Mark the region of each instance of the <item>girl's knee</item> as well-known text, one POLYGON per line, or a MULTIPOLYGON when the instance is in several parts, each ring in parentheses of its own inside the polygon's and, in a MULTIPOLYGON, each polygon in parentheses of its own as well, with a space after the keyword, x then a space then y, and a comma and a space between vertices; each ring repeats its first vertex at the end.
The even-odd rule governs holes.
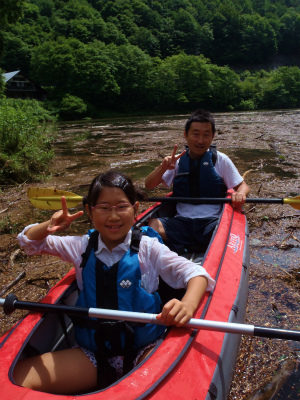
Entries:
POLYGON ((19 361, 16 365, 13 374, 14 380, 16 384, 33 390, 55 394, 74 394, 79 393, 93 389, 97 383, 97 371, 93 364, 87 357, 81 349, 69 349, 66 350, 49 353, 19 361))
POLYGON ((17 385, 29 388, 35 390, 39 390, 41 383, 41 379, 40 374, 36 371, 40 369, 39 366, 40 363, 36 357, 31 358, 23 360, 18 362, 15 367, 13 372, 13 376, 14 380, 17 385), (35 366, 38 365, 38 368, 35 366))

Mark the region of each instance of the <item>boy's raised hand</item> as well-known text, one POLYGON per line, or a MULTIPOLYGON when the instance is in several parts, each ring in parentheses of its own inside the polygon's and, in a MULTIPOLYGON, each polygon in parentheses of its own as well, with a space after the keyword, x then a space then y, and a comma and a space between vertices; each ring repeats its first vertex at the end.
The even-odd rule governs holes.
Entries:
POLYGON ((53 233, 59 231, 67 229, 71 224, 72 222, 78 218, 83 215, 83 211, 80 211, 72 215, 69 212, 67 206, 66 198, 63 195, 61 199, 62 205, 62 210, 55 212, 52 217, 48 226, 47 230, 49 233, 53 233))
POLYGON ((178 146, 176 143, 175 145, 171 156, 166 156, 163 161, 162 163, 163 169, 168 170, 166 169, 170 170, 175 168, 176 161, 182 157, 186 152, 186 150, 183 151, 183 152, 176 156, 176 154, 178 146))

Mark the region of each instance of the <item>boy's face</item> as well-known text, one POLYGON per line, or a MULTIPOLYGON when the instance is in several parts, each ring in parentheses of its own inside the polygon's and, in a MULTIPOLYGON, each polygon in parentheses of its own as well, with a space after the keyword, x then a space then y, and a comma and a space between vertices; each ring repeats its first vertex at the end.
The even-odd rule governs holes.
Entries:
POLYGON ((190 151, 190 157, 193 159, 200 159, 203 155, 209 148, 213 140, 214 136, 212 129, 211 122, 192 122, 192 123, 188 132, 184 132, 184 136, 190 151))

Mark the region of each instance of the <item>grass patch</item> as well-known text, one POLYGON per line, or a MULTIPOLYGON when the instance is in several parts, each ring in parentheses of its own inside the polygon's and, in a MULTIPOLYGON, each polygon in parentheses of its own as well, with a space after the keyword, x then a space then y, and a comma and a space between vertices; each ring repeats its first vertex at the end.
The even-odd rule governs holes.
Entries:
POLYGON ((47 175, 50 163, 54 156, 54 152, 52 148, 52 143, 56 129, 54 123, 48 123, 51 117, 48 111, 44 109, 40 103, 34 100, 22 100, 2 99, 0 102, 0 184, 11 184, 22 183, 26 181, 36 181, 41 179, 47 175))

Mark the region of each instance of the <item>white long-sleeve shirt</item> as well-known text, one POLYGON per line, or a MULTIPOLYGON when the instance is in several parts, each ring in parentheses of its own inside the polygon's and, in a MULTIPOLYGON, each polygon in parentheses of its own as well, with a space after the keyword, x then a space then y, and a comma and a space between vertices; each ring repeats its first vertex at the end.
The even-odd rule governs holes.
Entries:
MULTIPOLYGON (((171 251, 168 247, 160 243, 157 238, 153 238, 143 235, 140 244, 138 256, 142 276, 141 285, 148 293, 152 293, 158 289, 159 275, 173 288, 186 288, 189 280, 194 277, 199 276, 205 276, 208 280, 207 291, 211 291, 215 286, 215 282, 201 265, 195 264, 171 251)), ((21 247, 30 255, 50 255, 60 257, 63 261, 71 263, 75 266, 76 276, 79 289, 82 290, 82 271, 80 267, 82 259, 81 255, 85 252, 88 243, 89 235, 77 236, 61 236, 50 235, 42 240, 29 240, 25 234, 28 229, 34 225, 28 225, 18 236, 18 240, 21 247)), ((111 266, 120 260, 129 249, 131 241, 131 229, 123 242, 111 251, 107 249, 99 234, 98 249, 95 254, 105 265, 111 266)))

